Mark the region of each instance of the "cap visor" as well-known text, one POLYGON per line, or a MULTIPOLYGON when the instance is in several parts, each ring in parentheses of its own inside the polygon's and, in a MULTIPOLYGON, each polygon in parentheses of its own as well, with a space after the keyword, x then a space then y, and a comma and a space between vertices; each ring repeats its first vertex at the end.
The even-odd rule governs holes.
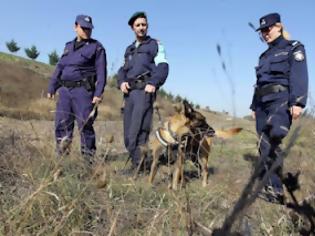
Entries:
POLYGON ((273 25, 275 24, 268 24, 266 25, 265 25, 262 27, 257 28, 256 31, 261 31, 263 29, 268 28, 273 25))

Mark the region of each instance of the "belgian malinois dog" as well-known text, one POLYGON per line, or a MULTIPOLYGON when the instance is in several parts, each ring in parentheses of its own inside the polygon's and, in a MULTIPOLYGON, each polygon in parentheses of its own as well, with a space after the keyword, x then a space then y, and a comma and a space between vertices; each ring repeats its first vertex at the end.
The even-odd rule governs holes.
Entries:
POLYGON ((175 163, 174 168, 171 188, 175 190, 178 188, 179 180, 183 185, 184 177, 184 160, 190 158, 201 170, 202 182, 202 186, 206 187, 208 176, 208 158, 213 137, 217 137, 225 139, 233 136, 241 131, 241 128, 233 128, 226 131, 214 131, 214 129, 208 125, 204 116, 199 112, 194 110, 192 106, 187 101, 183 101, 182 106, 174 108, 177 113, 169 118, 164 122, 163 127, 161 127, 156 130, 155 137, 149 144, 149 148, 152 152, 152 161, 149 182, 152 183, 156 174, 158 162, 161 157, 166 151, 166 155, 169 161, 168 163, 175 163))

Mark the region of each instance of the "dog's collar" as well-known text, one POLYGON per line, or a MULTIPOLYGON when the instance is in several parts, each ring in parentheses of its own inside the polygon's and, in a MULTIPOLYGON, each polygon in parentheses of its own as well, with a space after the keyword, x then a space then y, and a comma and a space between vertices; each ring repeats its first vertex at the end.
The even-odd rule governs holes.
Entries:
POLYGON ((168 121, 166 127, 168 128, 166 129, 161 127, 156 130, 155 134, 157 138, 162 145, 166 147, 171 144, 178 144, 177 135, 172 131, 170 127, 170 123, 168 121), (171 142, 164 139, 161 134, 161 129, 162 129, 166 130, 172 139, 172 141, 171 142))
POLYGON ((160 134, 160 128, 158 128, 155 133, 156 136, 158 140, 163 146, 167 147, 168 146, 168 142, 165 140, 163 138, 160 134))
POLYGON ((173 132, 170 126, 170 122, 167 122, 167 130, 171 136, 175 141, 175 142, 179 142, 177 140, 178 138, 175 132, 173 132))

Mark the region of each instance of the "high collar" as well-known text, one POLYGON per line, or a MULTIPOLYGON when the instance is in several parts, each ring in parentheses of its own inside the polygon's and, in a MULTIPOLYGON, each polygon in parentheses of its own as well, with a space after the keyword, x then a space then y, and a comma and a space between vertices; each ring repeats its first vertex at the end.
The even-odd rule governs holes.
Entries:
POLYGON ((280 36, 270 43, 268 44, 269 46, 269 48, 278 47, 286 43, 286 41, 282 35, 280 35, 280 36))
MULTIPOLYGON (((140 43, 141 46, 141 44, 145 44, 149 42, 151 39, 151 37, 150 36, 146 36, 144 40, 138 43, 140 43)), ((137 40, 135 40, 133 44, 134 46, 136 44, 137 40)))
POLYGON ((72 40, 75 42, 84 42, 84 43, 89 42, 93 39, 92 38, 86 39, 82 39, 79 41, 77 41, 77 37, 76 37, 72 40))
POLYGON ((82 47, 86 44, 90 42, 91 42, 91 38, 87 39, 82 39, 81 41, 77 41, 77 39, 76 37, 73 41, 73 50, 76 50, 82 47))

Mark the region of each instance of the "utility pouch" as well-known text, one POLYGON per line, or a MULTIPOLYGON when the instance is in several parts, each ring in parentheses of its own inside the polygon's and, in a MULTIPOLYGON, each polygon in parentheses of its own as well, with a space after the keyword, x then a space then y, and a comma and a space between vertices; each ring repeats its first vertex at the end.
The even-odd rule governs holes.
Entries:
POLYGON ((95 91, 96 77, 96 75, 90 75, 88 76, 83 78, 82 81, 87 91, 92 92, 90 91, 95 91))

